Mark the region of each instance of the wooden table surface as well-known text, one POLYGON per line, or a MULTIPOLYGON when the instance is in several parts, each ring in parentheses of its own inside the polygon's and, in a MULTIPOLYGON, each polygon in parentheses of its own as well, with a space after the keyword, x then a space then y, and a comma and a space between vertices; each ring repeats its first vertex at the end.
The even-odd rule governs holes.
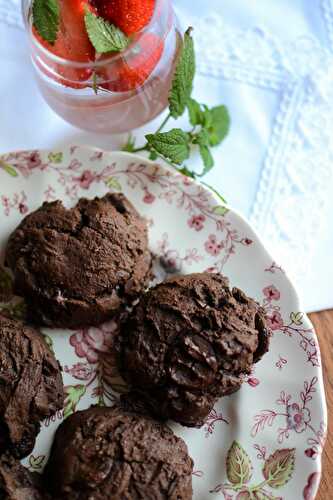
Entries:
POLYGON ((319 340, 321 351, 323 369, 328 411, 328 432, 327 439, 323 454, 323 463, 322 478, 318 494, 316 500, 333 500, 333 412, 333 310, 317 313, 313 313, 309 315, 315 327, 319 340))

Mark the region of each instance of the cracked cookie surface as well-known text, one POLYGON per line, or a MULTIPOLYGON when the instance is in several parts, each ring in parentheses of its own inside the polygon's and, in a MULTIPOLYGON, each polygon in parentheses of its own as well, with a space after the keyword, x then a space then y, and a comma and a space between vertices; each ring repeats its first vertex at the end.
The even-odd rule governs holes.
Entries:
POLYGON ((7 319, 0 315, 0 455, 7 450, 18 459, 27 456, 33 449, 36 437, 40 429, 40 422, 62 408, 64 400, 63 384, 60 367, 53 354, 38 331, 18 321, 7 319))
POLYGON ((66 419, 57 430, 49 461, 45 471, 45 479, 55 497, 64 500, 87 500, 91 498, 95 500, 190 500, 192 496, 192 461, 188 454, 186 444, 167 427, 145 417, 126 412, 118 407, 109 408, 96 406, 86 410, 77 412, 66 419))
POLYGON ((51 500, 50 498, 43 488, 40 474, 35 472, 31 472, 26 468, 17 460, 9 454, 4 454, 0 456, 0 499, 7 500, 51 500))
POLYGON ((163 419, 172 419, 184 425, 200 427, 203 423, 219 397, 233 393, 239 389, 245 375, 250 373, 253 363, 257 362, 268 349, 269 341, 269 334, 266 328, 264 315, 259 305, 237 288, 230 289, 228 279, 219 274, 200 273, 170 278, 144 294, 124 324, 118 342, 118 363, 121 374, 132 389, 134 399, 136 391, 155 416, 163 419))
POLYGON ((151 257, 148 246, 147 224, 124 195, 117 193, 109 193, 103 197, 90 200, 82 198, 73 209, 66 209, 60 201, 46 203, 25 218, 11 236, 8 243, 6 253, 6 261, 14 274, 14 288, 16 293, 24 297, 28 305, 29 319, 39 324, 68 328, 93 325, 97 325, 109 319, 125 305, 133 300, 147 285, 150 277, 151 257))

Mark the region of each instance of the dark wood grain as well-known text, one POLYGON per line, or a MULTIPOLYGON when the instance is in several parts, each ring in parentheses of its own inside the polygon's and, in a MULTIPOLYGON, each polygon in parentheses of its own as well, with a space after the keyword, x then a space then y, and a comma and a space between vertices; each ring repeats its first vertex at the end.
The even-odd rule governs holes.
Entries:
POLYGON ((309 315, 315 327, 319 340, 321 351, 325 387, 328 411, 328 432, 327 439, 323 454, 323 463, 322 478, 318 494, 316 500, 329 500, 333 499, 333 310, 314 313, 309 315))

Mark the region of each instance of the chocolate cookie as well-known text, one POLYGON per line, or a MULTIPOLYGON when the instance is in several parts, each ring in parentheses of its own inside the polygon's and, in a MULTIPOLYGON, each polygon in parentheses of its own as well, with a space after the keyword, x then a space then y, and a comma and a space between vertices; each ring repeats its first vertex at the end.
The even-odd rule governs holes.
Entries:
POLYGON ((192 461, 188 454, 186 445, 180 438, 176 437, 170 429, 157 423, 151 419, 126 412, 119 408, 91 407, 90 409, 73 414, 64 421, 57 430, 49 461, 45 470, 45 479, 55 497, 64 500, 87 500, 92 498, 96 500, 190 500, 192 496, 192 461))
POLYGON ((0 500, 50 500, 50 498, 43 488, 41 481, 41 476, 37 473, 33 473, 20 464, 21 463, 9 454, 0 455, 0 500))
POLYGON ((60 201, 45 203, 37 210, 26 217, 10 237, 6 253, 6 260, 15 277, 14 287, 17 294, 25 297, 28 305, 28 311, 31 320, 45 325, 72 328, 99 324, 113 316, 120 308, 133 300, 146 286, 150 278, 151 257, 148 247, 147 224, 123 194, 108 194, 102 198, 91 200, 81 199, 73 209, 66 209, 60 201))
POLYGON ((118 350, 118 361, 120 372, 133 391, 138 391, 154 415, 162 419, 172 419, 186 426, 201 426, 218 398, 233 393, 240 388, 244 375, 250 373, 253 363, 257 362, 268 349, 269 337, 265 324, 263 312, 257 303, 238 289, 230 289, 226 278, 218 274, 203 273, 175 277, 166 281, 145 293, 123 326, 119 339, 118 350))
POLYGON ((39 432, 41 421, 63 407, 64 397, 61 370, 57 361, 39 332, 18 321, 11 320, 0 316, 0 454, 8 450, 17 458, 22 458, 31 452, 34 446, 36 437, 39 432))

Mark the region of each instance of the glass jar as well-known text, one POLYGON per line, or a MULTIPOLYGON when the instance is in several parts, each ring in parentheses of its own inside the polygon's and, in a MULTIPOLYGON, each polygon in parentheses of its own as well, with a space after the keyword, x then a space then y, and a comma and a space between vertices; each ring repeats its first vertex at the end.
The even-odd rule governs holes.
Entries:
POLYGON ((171 2, 171 0, 156 0, 154 13, 150 22, 144 29, 134 35, 128 48, 120 53, 99 55, 94 62, 78 62, 62 58, 56 55, 42 45, 33 32, 31 14, 31 0, 22 0, 23 15, 30 42, 32 60, 39 88, 45 100, 54 111, 66 121, 82 129, 100 133, 119 133, 128 131, 143 125, 161 113, 168 106, 168 95, 178 54, 181 46, 181 39, 171 2), (153 44, 152 40, 157 40, 160 48, 153 44), (134 71, 135 77, 130 79, 134 71), (126 74, 130 78, 126 82, 126 74), (136 78, 139 71, 140 77, 136 78))

